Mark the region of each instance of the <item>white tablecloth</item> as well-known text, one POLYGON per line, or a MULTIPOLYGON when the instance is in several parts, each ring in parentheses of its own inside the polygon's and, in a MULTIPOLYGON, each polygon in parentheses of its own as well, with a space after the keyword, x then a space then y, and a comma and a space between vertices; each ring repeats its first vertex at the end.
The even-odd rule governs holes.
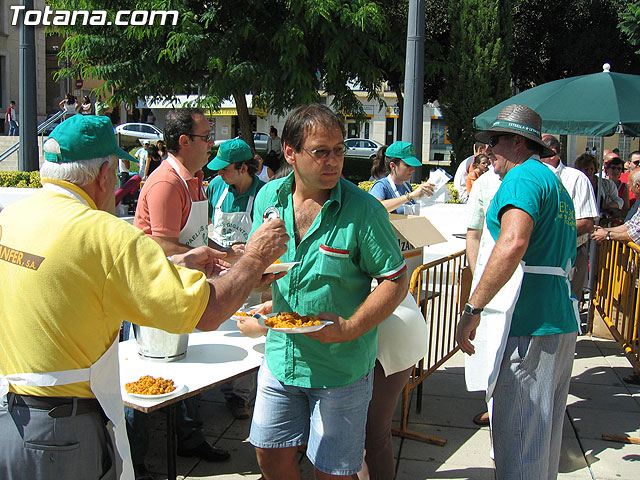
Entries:
POLYGON ((135 339, 120 343, 119 353, 121 385, 125 404, 142 411, 149 412, 223 383, 231 379, 256 369, 261 363, 263 357, 265 337, 260 337, 255 339, 247 337, 237 330, 235 321, 227 319, 218 330, 210 332, 199 332, 190 334, 186 358, 181 360, 165 363, 149 361, 138 357, 135 339), (128 395, 124 389, 124 384, 137 379, 144 375, 160 376, 166 379, 171 379, 179 386, 185 386, 176 395, 159 399, 142 399, 128 395))
POLYGON ((447 204, 443 203, 421 208, 420 215, 428 219, 440 232, 447 240, 446 242, 424 247, 423 263, 428 263, 466 249, 466 245, 465 240, 454 237, 453 234, 466 234, 467 228, 467 204, 447 204))

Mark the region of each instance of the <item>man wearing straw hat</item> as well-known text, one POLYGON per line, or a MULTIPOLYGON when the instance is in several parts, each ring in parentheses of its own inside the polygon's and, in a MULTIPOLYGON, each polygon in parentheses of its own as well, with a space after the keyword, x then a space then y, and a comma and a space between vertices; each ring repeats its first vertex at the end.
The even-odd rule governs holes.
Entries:
POLYGON ((208 282, 207 277, 219 272, 219 255, 206 246, 170 257, 176 263, 201 267, 205 273, 180 267, 169 261, 160 246, 141 231, 113 215, 115 207, 116 163, 119 156, 130 157, 118 146, 108 117, 76 115, 57 126, 43 146, 46 160, 41 169, 43 188, 32 196, 7 206, 0 214, 0 303, 2 307, 0 366, 0 475, 1 479, 47 478, 115 479, 128 480, 134 479, 120 393, 118 358, 118 335, 123 317, 141 325, 162 328, 175 333, 215 329, 240 306, 254 285, 279 277, 261 275, 265 268, 286 251, 287 234, 282 221, 269 222, 255 232, 241 259, 223 276, 208 282), (110 419, 116 444, 112 446, 105 418, 110 419))
POLYGON ((490 205, 478 255, 471 295, 457 328, 456 338, 462 350, 472 356, 465 368, 467 382, 487 391, 487 402, 493 397, 493 416, 492 427, 497 479, 556 479, 558 470, 563 419, 571 374, 579 318, 575 299, 572 295, 569 278, 576 255, 576 221, 572 200, 559 179, 539 158, 555 155, 541 140, 541 118, 536 112, 523 105, 510 105, 501 110, 496 120, 488 130, 475 133, 477 140, 488 144, 487 154, 497 157, 493 167, 503 181, 490 205))

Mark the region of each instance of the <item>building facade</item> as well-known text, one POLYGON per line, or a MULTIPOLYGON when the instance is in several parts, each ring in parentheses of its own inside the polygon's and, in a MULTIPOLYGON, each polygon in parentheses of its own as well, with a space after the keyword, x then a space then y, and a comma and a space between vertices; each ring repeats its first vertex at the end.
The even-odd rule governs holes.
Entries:
MULTIPOLYGON (((20 0, 0 0, 0 107, 2 111, 2 127, 1 134, 6 134, 7 128, 4 124, 4 114, 11 100, 16 101, 18 114, 20 113, 19 94, 20 64, 20 30, 19 25, 12 25, 14 11, 10 7, 20 5, 20 0)), ((37 114, 39 122, 45 119, 47 110, 46 103, 46 64, 45 59, 46 55, 44 27, 35 27, 35 36, 36 75, 33 80, 36 84, 37 106, 37 114)), ((34 9, 44 10, 44 0, 34 0, 34 9)))

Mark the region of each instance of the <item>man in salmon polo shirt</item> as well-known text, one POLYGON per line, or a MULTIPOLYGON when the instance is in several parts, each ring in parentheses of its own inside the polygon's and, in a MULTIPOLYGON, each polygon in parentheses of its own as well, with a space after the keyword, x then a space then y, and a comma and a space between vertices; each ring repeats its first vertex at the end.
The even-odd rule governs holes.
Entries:
MULTIPOLYGON (((160 164, 142 188, 133 224, 141 229, 161 246, 167 255, 182 253, 199 246, 209 246, 227 253, 226 261, 234 262, 243 251, 237 247, 223 248, 208 239, 208 202, 203 189, 203 176, 202 167, 208 162, 210 149, 213 143, 208 121, 200 109, 176 109, 167 116, 164 132, 164 137, 169 154, 168 158, 160 164)), ((202 432, 202 423, 198 410, 198 395, 179 403, 178 413, 176 417, 176 429, 178 437, 178 455, 196 457, 215 462, 227 460, 231 455, 225 450, 210 446, 206 441, 202 432)), ((147 427, 148 416, 127 408, 127 418, 134 465, 140 478, 144 478, 144 457, 148 446, 147 427)))

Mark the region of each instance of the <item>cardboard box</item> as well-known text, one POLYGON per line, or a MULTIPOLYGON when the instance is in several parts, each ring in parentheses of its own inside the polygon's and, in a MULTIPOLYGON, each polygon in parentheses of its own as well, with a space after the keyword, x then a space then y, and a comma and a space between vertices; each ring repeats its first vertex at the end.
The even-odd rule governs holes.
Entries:
POLYGON ((411 215, 389 214, 390 220, 398 239, 399 246, 407 264, 407 272, 410 277, 414 270, 418 267, 423 264, 423 247, 448 241, 425 217, 411 215))

